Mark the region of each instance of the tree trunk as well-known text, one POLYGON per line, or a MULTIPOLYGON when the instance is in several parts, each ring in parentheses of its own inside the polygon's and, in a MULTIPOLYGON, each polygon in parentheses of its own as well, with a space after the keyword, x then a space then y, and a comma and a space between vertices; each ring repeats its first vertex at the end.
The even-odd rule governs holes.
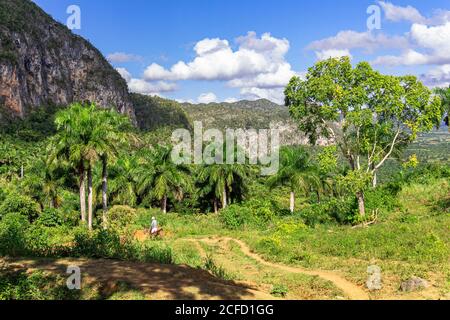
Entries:
POLYGON ((21 175, 20 176, 22 180, 24 177, 24 167, 25 166, 21 165, 21 175))
POLYGON ((85 185, 85 172, 84 167, 81 167, 80 170, 79 192, 80 196, 80 207, 81 217, 81 221, 84 222, 86 221, 86 204, 85 185))
POLYGON ((93 210, 93 196, 92 177, 92 169, 91 165, 89 165, 88 170, 88 226, 89 230, 92 230, 93 210))
POLYGON ((102 158, 102 200, 103 214, 102 218, 103 224, 103 228, 106 228, 107 224, 107 213, 108 209, 107 194, 107 180, 108 176, 107 169, 107 158, 106 156, 102 158))
POLYGON ((218 202, 216 198, 215 198, 213 202, 214 208, 214 213, 217 214, 218 212, 218 202))
POLYGON ((370 169, 373 170, 372 186, 374 188, 376 188, 377 184, 377 173, 375 169, 375 164, 371 164, 370 169))
POLYGON ((162 213, 167 213, 167 196, 163 196, 163 198, 161 200, 161 210, 164 212, 162 213))
POLYGON ((372 183, 372 187, 375 188, 377 187, 377 173, 375 172, 374 171, 372 183))
POLYGON ((361 192, 357 192, 356 196, 357 196, 359 212, 360 216, 363 217, 365 216, 365 205, 364 194, 361 192))
POLYGON ((225 188, 224 187, 223 193, 222 206, 224 210, 227 206, 227 193, 225 188))
POLYGON ((290 194, 290 212, 293 213, 295 208, 295 194, 296 193, 292 192, 290 194))

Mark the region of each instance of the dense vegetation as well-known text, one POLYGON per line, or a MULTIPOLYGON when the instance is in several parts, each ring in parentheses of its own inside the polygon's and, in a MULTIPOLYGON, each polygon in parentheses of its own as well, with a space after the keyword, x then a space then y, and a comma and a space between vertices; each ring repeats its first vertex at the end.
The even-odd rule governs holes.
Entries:
MULTIPOLYGON (((272 177, 260 177, 256 166, 228 164, 179 165, 172 162, 170 156, 172 148, 167 137, 173 126, 191 127, 183 111, 166 100, 135 95, 136 113, 143 130, 133 128, 129 119, 112 110, 100 109, 93 105, 74 104, 67 108, 49 108, 36 111, 23 121, 4 118, 0 140, 0 256, 111 258, 125 260, 166 263, 184 263, 207 269, 223 278, 229 276, 210 259, 204 264, 198 262, 198 255, 175 249, 175 241, 187 236, 226 235, 246 240, 254 250, 273 260, 310 267, 339 268, 358 282, 364 281, 363 266, 375 258, 389 273, 402 277, 430 270, 445 278, 449 249, 448 235, 450 198, 448 150, 449 136, 444 132, 418 135, 418 141, 410 145, 420 131, 430 131, 436 119, 441 120, 440 102, 413 78, 399 79, 389 78, 399 100, 394 106, 403 110, 390 113, 391 101, 355 101, 351 88, 360 86, 358 82, 345 83, 348 93, 338 88, 326 93, 329 79, 312 69, 306 83, 294 78, 287 90, 288 101, 294 120, 303 121, 301 117, 312 109, 311 100, 334 98, 321 104, 326 122, 336 121, 336 107, 353 101, 352 108, 346 110, 344 140, 333 137, 338 144, 325 147, 285 147, 281 149, 280 170, 272 177), (163 240, 136 241, 135 231, 148 228, 152 216, 157 216, 169 235, 163 240), (402 131, 402 146, 394 149, 397 124, 407 112, 410 131, 402 131), (365 157, 369 149, 376 150, 379 156, 355 164, 347 160, 365 157), (376 107, 372 112, 380 112, 383 122, 376 121, 362 105, 373 103, 376 107), (363 259, 356 274, 347 260, 352 258, 363 259), (378 182, 374 183, 373 161, 381 163, 378 182), (387 138, 375 144, 377 127, 387 138), (414 92, 402 87, 400 80, 408 81, 414 92), (311 92, 322 80, 323 90, 311 92), (404 265, 395 267, 390 260, 402 261, 404 265), (427 98, 417 105, 416 94, 427 98), (412 117, 415 108, 422 110, 417 118, 412 117), (361 214, 361 193, 364 201, 361 214), (377 102, 387 109, 381 110, 377 102)), ((0 298, 74 298, 61 287, 59 278, 46 297, 41 296, 47 275, 14 273, 1 269, 0 298)), ((323 122, 301 123, 300 127, 313 141, 323 122)), ((335 67, 348 68, 347 61, 330 60, 315 67, 333 71, 335 67)), ((275 285, 273 292, 285 295, 289 284, 275 285)), ((382 76, 365 69, 364 74, 371 74, 370 79, 382 76)), ((446 289, 440 277, 439 288, 446 289)))

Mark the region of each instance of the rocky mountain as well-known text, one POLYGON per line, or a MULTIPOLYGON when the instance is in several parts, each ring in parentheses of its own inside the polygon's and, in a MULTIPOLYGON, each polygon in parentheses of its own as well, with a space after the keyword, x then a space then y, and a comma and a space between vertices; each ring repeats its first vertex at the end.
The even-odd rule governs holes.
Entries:
MULTIPOLYGON (((192 121, 201 121, 205 129, 214 128, 224 131, 226 128, 263 129, 275 128, 279 130, 281 143, 284 145, 302 145, 308 142, 306 138, 298 129, 296 124, 291 120, 288 108, 265 99, 253 101, 244 100, 231 103, 220 103, 198 104, 183 103, 182 107, 186 112, 192 121)), ((326 144, 326 141, 319 141, 320 144, 326 144)))
POLYGON ((137 126, 144 131, 153 131, 161 128, 176 129, 180 128, 191 129, 191 123, 186 113, 176 101, 162 98, 157 96, 151 96, 134 93, 132 93, 131 96, 136 116, 137 126))
POLYGON ((118 73, 107 61, 99 51, 86 40, 74 34, 65 26, 57 22, 31 1, 27 0, 0 0, 0 107, 15 116, 23 117, 35 108, 48 105, 65 105, 75 102, 94 102, 100 106, 115 106, 119 112, 126 114, 135 119, 134 110, 125 80, 118 73))

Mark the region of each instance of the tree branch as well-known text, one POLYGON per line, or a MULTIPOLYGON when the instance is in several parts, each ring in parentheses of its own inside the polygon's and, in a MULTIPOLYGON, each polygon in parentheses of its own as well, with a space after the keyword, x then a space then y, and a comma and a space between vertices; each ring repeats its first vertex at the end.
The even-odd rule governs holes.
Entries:
POLYGON ((372 173, 373 173, 382 166, 385 161, 389 158, 393 151, 397 140, 399 136, 400 132, 400 128, 398 129, 397 130, 396 135, 395 135, 389 151, 381 161, 376 165, 372 171, 372 173))

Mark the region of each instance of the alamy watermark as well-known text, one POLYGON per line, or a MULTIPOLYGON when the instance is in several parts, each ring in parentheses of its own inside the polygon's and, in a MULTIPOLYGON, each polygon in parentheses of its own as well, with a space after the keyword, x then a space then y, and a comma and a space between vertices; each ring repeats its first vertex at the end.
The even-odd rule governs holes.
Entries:
POLYGON ((81 28, 81 10, 79 6, 77 5, 71 5, 67 7, 66 13, 70 16, 67 18, 66 25, 70 30, 80 30, 81 28))
POLYGON ((77 266, 68 266, 66 273, 71 275, 67 278, 66 282, 67 288, 70 290, 81 290, 81 271, 79 267, 77 266))
POLYGON ((204 131, 202 122, 195 121, 194 124, 194 136, 192 137, 191 132, 186 129, 177 129, 172 134, 172 142, 174 146, 172 152, 172 161, 177 164, 195 164, 200 165, 204 164, 208 165, 217 164, 240 164, 261 165, 261 175, 266 176, 275 174, 279 168, 279 154, 280 142, 278 129, 226 129, 225 134, 221 131, 217 129, 208 129, 204 131))
POLYGON ((367 20, 367 26, 368 30, 372 31, 373 30, 380 30, 381 28, 381 10, 380 6, 376 5, 371 5, 367 8, 366 12, 369 16, 367 20))

